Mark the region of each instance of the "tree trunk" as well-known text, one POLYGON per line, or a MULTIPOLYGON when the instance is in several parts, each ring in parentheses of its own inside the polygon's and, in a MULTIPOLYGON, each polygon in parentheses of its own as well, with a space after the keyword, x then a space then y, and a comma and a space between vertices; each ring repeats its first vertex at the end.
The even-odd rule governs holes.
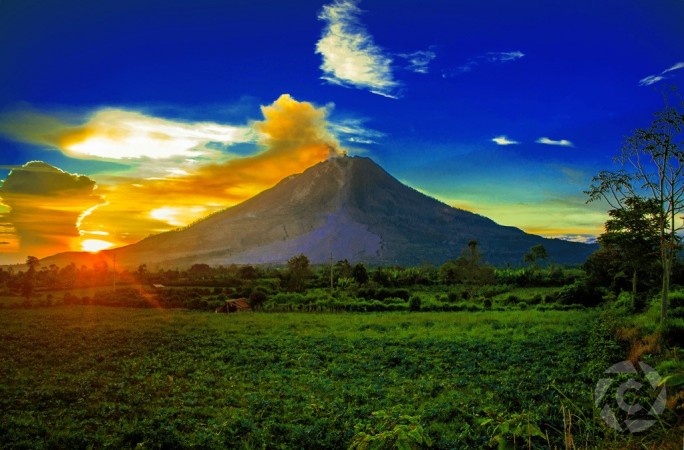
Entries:
POLYGON ((635 311, 637 306, 636 302, 637 296, 637 283, 638 279, 637 270, 636 268, 633 268, 632 285, 632 291, 631 300, 632 310, 635 311))
POLYGON ((670 270, 671 262, 669 257, 664 260, 662 282, 661 302, 660 321, 662 325, 664 323, 667 315, 668 304, 669 298, 670 276, 670 270))

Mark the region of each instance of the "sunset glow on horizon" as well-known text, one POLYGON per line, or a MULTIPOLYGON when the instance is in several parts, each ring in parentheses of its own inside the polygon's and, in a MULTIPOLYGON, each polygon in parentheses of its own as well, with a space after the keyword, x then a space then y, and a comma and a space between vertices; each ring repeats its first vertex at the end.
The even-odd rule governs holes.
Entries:
POLYGON ((98 239, 86 239, 81 242, 81 247, 83 251, 89 252, 93 252, 93 253, 101 251, 114 246, 114 244, 110 242, 104 240, 98 239))

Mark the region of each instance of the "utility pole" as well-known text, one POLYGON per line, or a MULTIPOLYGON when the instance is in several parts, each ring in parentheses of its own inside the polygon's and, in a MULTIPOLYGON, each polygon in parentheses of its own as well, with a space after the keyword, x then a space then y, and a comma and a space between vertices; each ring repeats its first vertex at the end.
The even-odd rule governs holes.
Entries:
POLYGON ((113 287, 114 293, 116 290, 116 255, 114 252, 113 257, 113 287))
POLYGON ((330 289, 332 295, 333 289, 333 253, 331 249, 330 256, 330 289))

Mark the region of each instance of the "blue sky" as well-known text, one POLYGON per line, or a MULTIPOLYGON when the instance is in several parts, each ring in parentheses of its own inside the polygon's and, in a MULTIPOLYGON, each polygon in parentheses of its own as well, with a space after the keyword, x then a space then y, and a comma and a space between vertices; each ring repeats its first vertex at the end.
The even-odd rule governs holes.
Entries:
MULTIPOLYGON (((84 174, 99 187, 81 197, 86 203, 63 206, 76 218, 68 239, 53 239, 51 249, 78 249, 86 238, 103 246, 129 243, 149 234, 182 225, 270 186, 286 173, 261 176, 266 167, 246 164, 262 153, 285 151, 301 165, 279 165, 281 171, 299 171, 326 154, 319 149, 327 146, 370 157, 402 181, 445 202, 489 216, 500 223, 551 236, 596 235, 605 219, 605 205, 585 205, 584 190, 596 172, 609 167, 623 140, 635 127, 646 126, 663 103, 658 89, 681 82, 684 72, 684 1, 448 1, 444 0, 356 1, 131 1, 105 2, 6 0, 0 2, 0 147, 3 179, 31 160, 43 161, 69 175, 84 174), (154 201, 130 191, 162 178, 188 186, 191 179, 207 195, 193 196, 190 189, 155 190, 154 201), (280 123, 288 123, 299 145, 290 148, 272 134, 281 132, 280 123), (234 174, 230 181, 215 183, 218 172, 234 174), (315 144, 300 140, 304 128, 315 144), (273 108, 274 116, 267 118, 262 107, 273 108)), ((4 260, 23 257, 45 230, 23 229, 16 216, 22 211, 34 218, 51 214, 49 206, 37 207, 38 202, 56 203, 68 186, 48 188, 27 207, 20 192, 4 191, 4 260)), ((23 169, 39 178, 45 170, 23 169)))

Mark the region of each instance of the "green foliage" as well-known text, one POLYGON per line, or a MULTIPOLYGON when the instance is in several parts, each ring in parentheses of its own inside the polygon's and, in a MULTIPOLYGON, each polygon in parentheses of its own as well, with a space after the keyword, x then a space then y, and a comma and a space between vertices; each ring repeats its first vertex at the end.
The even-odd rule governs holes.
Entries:
POLYGON ((366 268, 363 263, 357 263, 352 270, 352 276, 358 285, 362 285, 366 284, 369 280, 369 276, 366 268))
POLYGON ((372 412, 372 420, 356 424, 354 428, 355 433, 349 448, 351 450, 375 450, 392 449, 407 450, 424 448, 432 446, 432 441, 420 423, 420 417, 390 413, 383 410, 372 412))
POLYGON ((525 262, 528 262, 535 269, 538 267, 539 261, 542 261, 548 258, 548 254, 543 244, 539 244, 530 248, 529 252, 525 254, 523 258, 525 262))
MULTIPOLYGON (((633 282, 635 286, 639 270, 648 260, 657 256, 661 280, 661 307, 659 319, 662 324, 667 320, 668 297, 671 281, 672 268, 680 250, 682 223, 678 219, 684 210, 684 167, 682 153, 684 146, 684 115, 679 111, 684 105, 678 93, 673 89, 674 103, 669 102, 668 95, 664 93, 665 109, 654 114, 654 118, 649 128, 638 128, 625 141, 620 155, 616 160, 623 167, 616 171, 602 171, 592 179, 592 184, 586 193, 590 201, 604 200, 612 207, 611 218, 606 224, 608 234, 619 231, 613 242, 625 256, 625 262, 631 266, 633 282)), ((636 287, 631 291, 636 294, 636 287)))
POLYGON ((310 261, 304 254, 300 254, 289 259, 287 263, 287 279, 289 288, 294 291, 303 291, 306 287, 307 278, 311 275, 310 261))
POLYGON ((664 341, 666 343, 669 345, 681 345, 684 341, 684 318, 669 318, 661 327, 661 334, 664 341))
MULTIPOLYGON (((29 310, 4 309, 0 310, 0 367, 3 374, 0 431, 0 448, 277 448, 336 449, 349 447, 364 434, 384 445, 424 446, 431 440, 433 448, 482 448, 497 434, 498 416, 505 420, 521 414, 521 404, 528 408, 530 420, 549 436, 550 446, 563 448, 563 416, 559 407, 560 395, 550 387, 552 383, 590 415, 594 408, 589 394, 597 380, 586 367, 604 347, 588 344, 591 329, 595 328, 595 312, 517 311, 474 313, 292 314, 237 314, 232 316, 173 310, 64 306, 29 310), (477 425, 481 418, 496 419, 485 425, 477 425)), ((337 301, 334 297, 291 293, 274 295, 266 304, 295 295, 298 302, 337 301)), ((527 424, 526 418, 511 422, 506 439, 510 441, 518 423, 527 424)), ((575 437, 578 443, 593 435, 586 430, 575 437)), ((602 441, 589 440, 588 447, 601 446, 602 441)), ((607 352, 606 357, 614 361, 620 354, 607 352)), ((540 440, 533 436, 531 445, 540 447, 540 440)), ((593 434, 605 429, 598 423, 593 434)))
POLYGON ((249 297, 249 302, 253 309, 260 309, 267 300, 269 296, 262 290, 254 290, 249 297))
POLYGON ((337 287, 341 289, 347 289, 354 285, 355 281, 354 278, 350 277, 339 277, 337 280, 337 287))
POLYGON ((419 311, 421 310, 422 300, 420 296, 415 295, 410 298, 409 303, 409 310, 412 311, 419 311))
POLYGON ((543 442, 546 440, 546 436, 537 423, 540 419, 533 417, 527 413, 500 414, 492 414, 493 417, 484 418, 478 421, 480 426, 488 426, 491 430, 492 435, 489 444, 491 446, 496 445, 501 449, 505 449, 517 442, 523 441, 528 448, 533 444, 532 438, 539 438, 534 441, 543 442))
POLYGON ((495 284, 523 287, 557 287, 572 284, 584 276, 584 271, 580 269, 572 269, 553 266, 545 268, 520 268, 516 269, 510 268, 500 268, 495 270, 495 284))
POLYGON ((554 295, 554 300, 563 305, 578 304, 591 307, 599 305, 603 300, 601 292, 586 283, 587 282, 580 281, 571 285, 563 287, 559 292, 554 295))

